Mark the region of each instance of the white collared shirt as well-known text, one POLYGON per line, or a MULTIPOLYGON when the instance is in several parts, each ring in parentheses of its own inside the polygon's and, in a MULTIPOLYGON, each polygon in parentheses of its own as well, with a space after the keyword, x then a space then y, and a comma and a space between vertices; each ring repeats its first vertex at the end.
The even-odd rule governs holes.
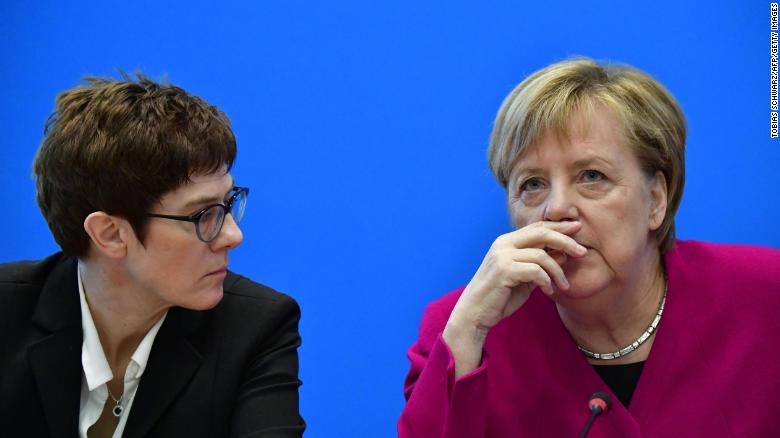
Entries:
MULTIPOLYGON (((82 320, 83 340, 81 357, 83 369, 79 416, 79 438, 87 438, 87 431, 99 418, 108 399, 108 391, 106 383, 113 379, 113 374, 109 366, 96 329, 85 295, 81 274, 82 265, 79 261, 77 272, 82 320)), ((141 377, 146 367, 149 355, 155 338, 167 314, 167 311, 147 333, 133 354, 124 375, 124 394, 113 394, 121 399, 123 411, 112 438, 121 438, 128 418, 141 377)), ((108 403, 115 404, 112 399, 108 403)))

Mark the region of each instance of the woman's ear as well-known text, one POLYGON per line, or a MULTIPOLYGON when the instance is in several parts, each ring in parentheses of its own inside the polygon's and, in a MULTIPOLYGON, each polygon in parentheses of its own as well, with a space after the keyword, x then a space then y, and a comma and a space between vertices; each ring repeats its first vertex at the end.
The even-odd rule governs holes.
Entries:
POLYGON ((667 183, 664 175, 661 171, 657 171, 654 176, 650 186, 650 193, 651 201, 649 217, 649 226, 651 231, 657 230, 662 224, 666 214, 667 206, 667 183))
POLYGON ((121 258, 125 256, 127 252, 127 234, 123 229, 130 225, 125 219, 105 213, 106 212, 98 211, 88 215, 84 222, 84 228, 91 240, 92 251, 96 251, 110 258, 121 258))

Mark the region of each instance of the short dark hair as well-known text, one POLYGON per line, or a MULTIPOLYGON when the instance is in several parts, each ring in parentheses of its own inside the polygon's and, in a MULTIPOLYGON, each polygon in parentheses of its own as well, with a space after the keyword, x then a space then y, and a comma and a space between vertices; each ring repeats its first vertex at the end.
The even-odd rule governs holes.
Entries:
POLYGON ((79 257, 87 255, 90 239, 84 229, 84 221, 91 212, 101 211, 127 219, 142 242, 147 221, 145 214, 164 194, 188 182, 192 175, 216 172, 225 166, 229 171, 236 157, 236 142, 227 116, 214 106, 174 85, 154 82, 138 71, 134 79, 123 73, 121 79, 86 77, 83 85, 64 91, 57 96, 54 111, 46 122, 43 139, 34 161, 33 171, 36 182, 38 204, 57 242, 65 253, 79 257))

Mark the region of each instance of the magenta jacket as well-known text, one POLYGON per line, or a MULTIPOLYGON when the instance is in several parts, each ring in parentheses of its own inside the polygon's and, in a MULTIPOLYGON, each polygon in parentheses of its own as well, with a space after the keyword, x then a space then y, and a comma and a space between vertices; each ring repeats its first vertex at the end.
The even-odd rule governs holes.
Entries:
POLYGON ((588 437, 741 437, 780 436, 780 250, 761 247, 678 241, 676 247, 665 255, 669 283, 664 315, 629 407, 621 404, 580 352, 560 320, 553 302, 536 290, 521 309, 495 326, 487 335, 481 367, 455 381, 453 357, 440 335, 462 289, 451 293, 429 305, 423 315, 418 341, 407 351, 412 365, 404 387, 407 402, 397 426, 400 438, 577 437, 588 417, 587 403, 592 392, 605 391, 612 395, 612 410, 597 419, 588 437))

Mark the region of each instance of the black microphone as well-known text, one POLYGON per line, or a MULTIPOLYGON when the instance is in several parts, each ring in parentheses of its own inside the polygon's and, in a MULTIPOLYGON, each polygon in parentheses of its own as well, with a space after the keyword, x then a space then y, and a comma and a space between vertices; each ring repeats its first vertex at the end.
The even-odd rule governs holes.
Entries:
POLYGON ((592 394, 588 404, 590 412, 590 415, 582 431, 579 436, 579 438, 586 438, 589 431, 597 416, 603 413, 606 414, 611 406, 611 397, 605 392, 598 391, 592 394))

